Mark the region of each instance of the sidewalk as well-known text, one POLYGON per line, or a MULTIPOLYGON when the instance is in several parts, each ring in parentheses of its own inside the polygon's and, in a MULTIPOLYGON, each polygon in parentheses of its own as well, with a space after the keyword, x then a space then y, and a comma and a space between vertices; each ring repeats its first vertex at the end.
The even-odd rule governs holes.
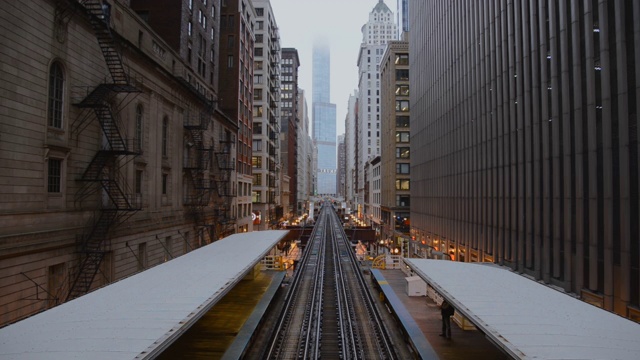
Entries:
POLYGON ((416 322, 435 351, 442 360, 453 359, 467 359, 482 360, 511 359, 490 342, 479 330, 462 330, 452 319, 452 339, 446 339, 439 336, 442 324, 439 306, 426 296, 413 296, 409 297, 406 293, 406 275, 400 270, 381 270, 381 272, 392 288, 416 322))

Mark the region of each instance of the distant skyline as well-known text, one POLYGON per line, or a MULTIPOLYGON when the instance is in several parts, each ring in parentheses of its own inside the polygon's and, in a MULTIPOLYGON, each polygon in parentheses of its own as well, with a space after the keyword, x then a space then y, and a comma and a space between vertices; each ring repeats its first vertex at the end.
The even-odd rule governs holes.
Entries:
MULTIPOLYGON (((337 129, 337 135, 343 134, 345 130, 344 122, 346 115, 349 96, 358 86, 358 77, 357 58, 362 38, 361 28, 368 20, 369 13, 375 6, 379 0, 271 0, 276 22, 279 28, 282 47, 292 47, 297 49, 301 63, 299 77, 299 86, 304 89, 308 105, 311 106, 312 92, 312 56, 313 44, 318 38, 326 41, 330 47, 331 57, 331 91, 330 102, 336 104, 337 129)), ((387 6, 396 14, 396 0, 384 0, 387 6)))

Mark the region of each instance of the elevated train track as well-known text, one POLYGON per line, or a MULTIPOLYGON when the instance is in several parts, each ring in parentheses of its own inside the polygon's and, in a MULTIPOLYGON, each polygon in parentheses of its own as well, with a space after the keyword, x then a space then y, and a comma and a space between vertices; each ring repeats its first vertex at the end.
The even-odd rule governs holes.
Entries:
POLYGON ((394 349, 388 331, 384 326, 382 318, 368 289, 349 241, 335 212, 331 206, 323 206, 319 214, 313 233, 291 283, 281 315, 276 323, 271 339, 264 354, 266 359, 394 359, 399 358, 394 349))

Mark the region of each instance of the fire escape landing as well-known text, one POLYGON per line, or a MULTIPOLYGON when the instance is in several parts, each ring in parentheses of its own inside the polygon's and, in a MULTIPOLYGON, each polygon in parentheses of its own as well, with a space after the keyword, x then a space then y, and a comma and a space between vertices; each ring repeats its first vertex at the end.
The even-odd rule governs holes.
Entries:
POLYGON ((72 134, 79 138, 82 132, 88 125, 92 111, 102 130, 103 144, 78 180, 84 184, 77 193, 76 201, 81 201, 92 196, 100 199, 100 208, 88 226, 88 231, 77 237, 77 251, 79 255, 79 262, 71 276, 67 301, 88 293, 106 255, 110 250, 110 233, 116 225, 122 222, 142 207, 136 203, 136 198, 130 189, 121 171, 123 165, 138 154, 124 136, 124 126, 122 126, 115 110, 122 99, 122 95, 142 92, 132 81, 124 65, 109 24, 110 14, 103 9, 102 1, 98 0, 58 1, 57 14, 71 14, 80 9, 88 19, 94 32, 109 72, 111 81, 99 84, 90 91, 83 100, 74 105, 89 112, 72 123, 72 134))

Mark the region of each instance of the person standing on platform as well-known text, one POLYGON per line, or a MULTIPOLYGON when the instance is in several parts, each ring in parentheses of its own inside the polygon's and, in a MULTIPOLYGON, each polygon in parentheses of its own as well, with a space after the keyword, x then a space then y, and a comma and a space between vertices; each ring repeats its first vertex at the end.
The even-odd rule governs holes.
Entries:
POLYGON ((442 319, 442 332, 438 335, 446 338, 451 340, 451 323, 450 319, 455 313, 454 307, 445 300, 444 299, 440 306, 442 319))

